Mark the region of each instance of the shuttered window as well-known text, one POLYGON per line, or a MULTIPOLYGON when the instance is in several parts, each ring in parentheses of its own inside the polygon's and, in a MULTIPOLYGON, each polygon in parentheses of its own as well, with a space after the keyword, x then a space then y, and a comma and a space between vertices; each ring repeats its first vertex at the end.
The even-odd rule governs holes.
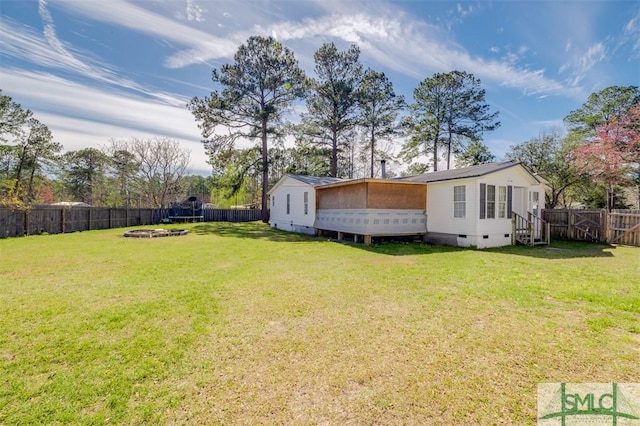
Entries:
POLYGON ((287 194, 286 197, 286 214, 290 214, 290 194, 287 194))
POLYGON ((487 219, 491 218, 495 218, 496 210, 496 185, 487 185, 486 196, 486 217, 487 219))
POLYGON ((462 186, 454 186, 454 207, 454 218, 464 218, 466 215, 466 188, 463 184, 462 186))
POLYGON ((485 219, 486 215, 486 184, 482 183, 480 185, 480 206, 479 211, 480 215, 480 219, 485 219))
POLYGON ((504 218, 506 217, 507 205, 507 187, 503 186, 499 186, 498 189, 498 218, 504 218))
POLYGON ((304 192, 304 214, 307 215, 308 215, 308 192, 304 192))
POLYGON ((507 190, 507 218, 512 218, 513 206, 513 187, 508 185, 507 190))

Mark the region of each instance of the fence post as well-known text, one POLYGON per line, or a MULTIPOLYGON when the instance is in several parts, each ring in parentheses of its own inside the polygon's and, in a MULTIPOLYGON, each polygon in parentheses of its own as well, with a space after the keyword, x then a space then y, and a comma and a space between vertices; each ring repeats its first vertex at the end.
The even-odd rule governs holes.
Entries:
POLYGON ((572 211, 573 210, 568 210, 568 239, 573 241, 575 232, 574 229, 575 217, 572 211))
POLYGON ((608 223, 608 217, 606 209, 602 209, 600 213, 600 222, 601 226, 599 238, 599 242, 603 243, 607 241, 608 229, 609 228, 608 223))
POLYGON ((550 245, 550 224, 549 222, 545 222, 546 239, 547 245, 550 245))

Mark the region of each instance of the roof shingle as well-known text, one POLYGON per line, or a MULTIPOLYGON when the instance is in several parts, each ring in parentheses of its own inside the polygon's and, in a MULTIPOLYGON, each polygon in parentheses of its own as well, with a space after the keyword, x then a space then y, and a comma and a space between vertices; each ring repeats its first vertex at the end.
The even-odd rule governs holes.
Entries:
POLYGON ((287 174, 292 178, 313 186, 316 186, 329 184, 344 181, 340 178, 330 177, 319 177, 315 176, 303 175, 287 174))
POLYGON ((397 180, 405 180, 419 182, 434 182, 466 178, 479 177, 501 170, 519 165, 521 163, 509 161, 505 161, 503 162, 491 163, 472 166, 459 169, 452 169, 448 170, 431 172, 414 176, 398 177, 397 180))

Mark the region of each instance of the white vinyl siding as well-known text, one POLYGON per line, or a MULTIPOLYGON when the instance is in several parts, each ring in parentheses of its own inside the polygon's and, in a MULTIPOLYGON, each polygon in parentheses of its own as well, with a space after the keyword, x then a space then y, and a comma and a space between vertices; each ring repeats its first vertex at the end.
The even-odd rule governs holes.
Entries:
POLYGON ((466 187, 463 185, 459 186, 454 186, 453 191, 454 189, 454 218, 465 218, 466 214, 466 187))

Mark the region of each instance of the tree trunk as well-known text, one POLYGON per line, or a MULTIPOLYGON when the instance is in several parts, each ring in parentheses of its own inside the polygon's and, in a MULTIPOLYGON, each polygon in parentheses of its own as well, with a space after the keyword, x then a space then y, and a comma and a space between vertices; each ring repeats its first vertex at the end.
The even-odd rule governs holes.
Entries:
POLYGON ((374 178, 374 167, 375 147, 375 128, 372 124, 371 133, 371 140, 370 138, 371 144, 371 178, 374 178))
POLYGON ((267 120, 264 116, 262 119, 262 126, 261 130, 262 136, 262 185, 261 208, 261 218, 264 223, 267 223, 269 220, 269 214, 267 194, 268 190, 268 175, 269 177, 268 167, 267 132, 267 120))
POLYGON ((14 193, 17 193, 20 186, 20 182, 22 178, 22 173, 26 159, 26 155, 27 151, 26 147, 22 147, 22 151, 20 157, 16 172, 16 180, 14 184, 14 193))
POLYGON ((434 172, 438 170, 438 135, 437 133, 434 137, 433 144, 433 170, 434 172))
POLYGON ((450 131, 448 135, 447 154, 447 170, 450 170, 451 149, 452 143, 452 135, 450 131))
POLYGON ((35 164, 34 164, 30 173, 29 181, 27 191, 27 196, 29 201, 32 202, 34 201, 35 197, 33 186, 33 183, 36 169, 35 164))
POLYGON ((330 173, 332 177, 337 177, 337 165, 338 161, 337 160, 338 152, 337 131, 334 129, 332 129, 332 153, 330 169, 330 173))

